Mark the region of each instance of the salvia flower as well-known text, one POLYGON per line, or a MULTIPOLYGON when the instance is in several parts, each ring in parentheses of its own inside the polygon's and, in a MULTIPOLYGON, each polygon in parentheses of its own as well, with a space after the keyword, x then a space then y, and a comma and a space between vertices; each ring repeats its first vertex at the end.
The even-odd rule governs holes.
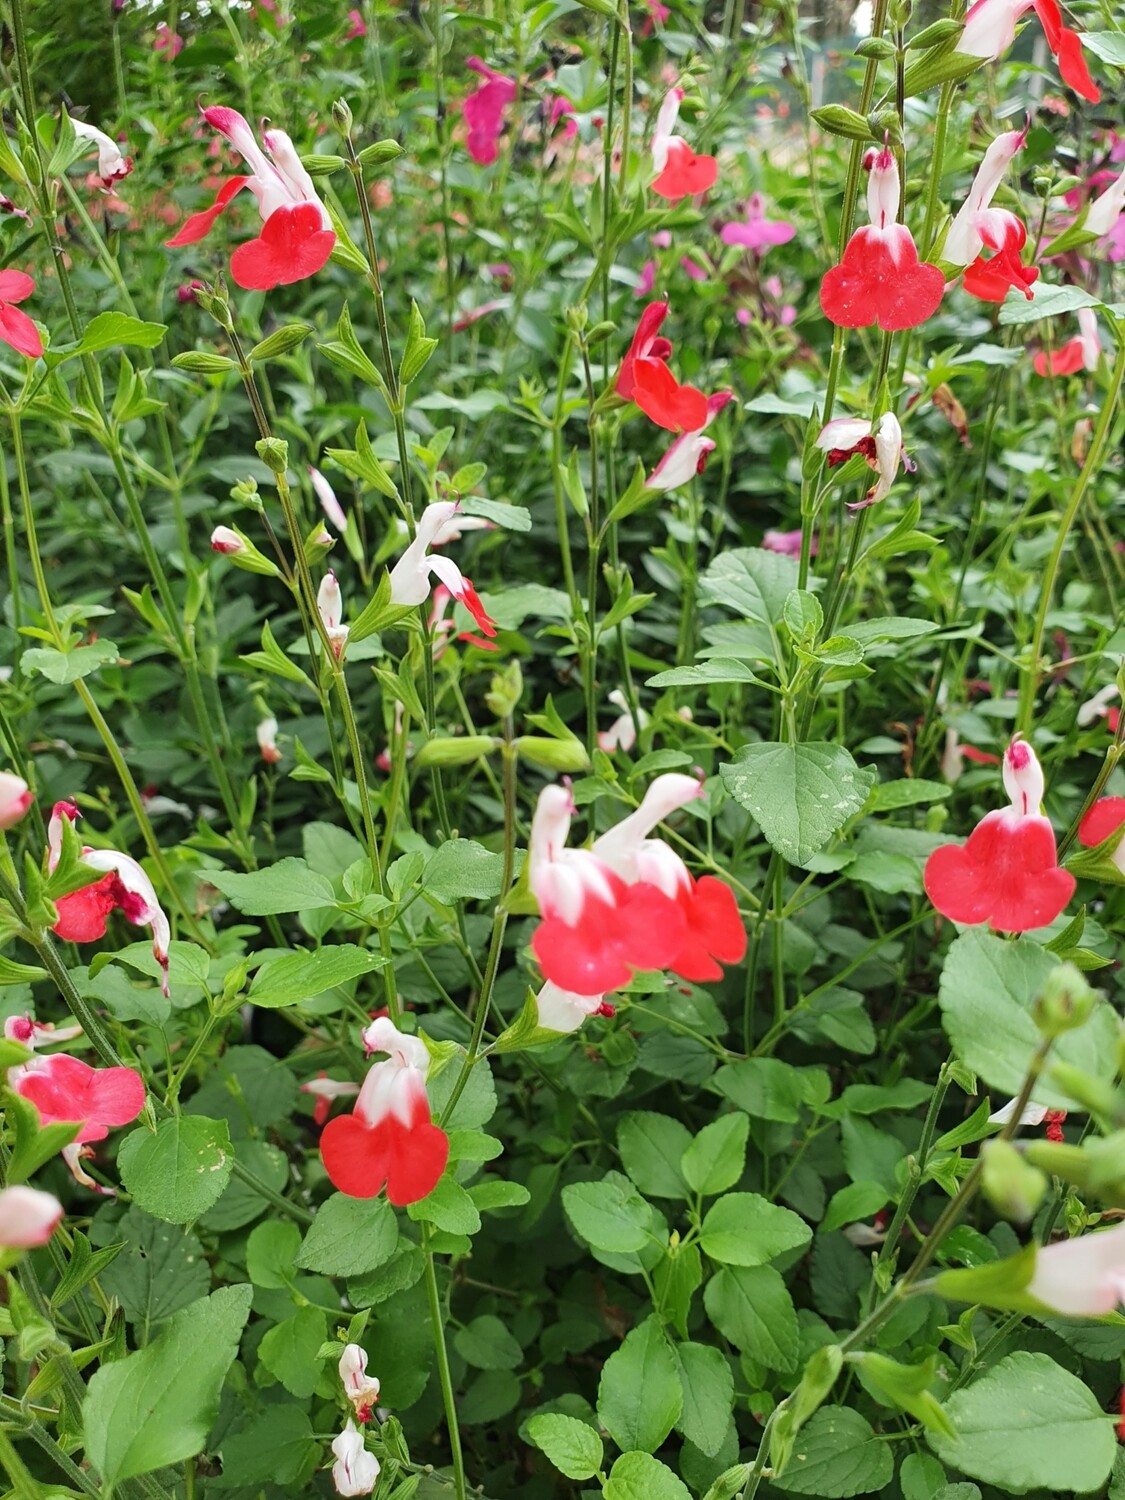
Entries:
MULTIPOLYGON (((1086 848, 1096 848, 1117 834, 1125 822, 1125 798, 1116 796, 1098 799, 1085 814, 1080 822, 1078 835, 1080 843, 1086 848)), ((1119 840, 1109 856, 1113 865, 1125 878, 1125 840, 1119 840)))
MULTIPOLYGON (((59 917, 52 930, 62 938, 79 943, 92 942, 105 936, 108 914, 119 908, 131 924, 151 929, 153 955, 161 966, 163 994, 168 995, 170 925, 148 876, 138 862, 120 851, 83 846, 82 861, 93 870, 106 872, 103 879, 57 899, 55 903, 59 917)), ((53 871, 57 865, 62 846, 62 820, 77 821, 78 809, 69 802, 57 802, 54 807, 48 829, 48 868, 53 871)))
POLYGON ((118 143, 98 128, 85 122, 72 119, 71 124, 77 137, 81 140, 91 143, 98 151, 98 175, 107 187, 127 176, 133 169, 133 158, 123 155, 118 143))
POLYGON ((950 226, 942 252, 942 260, 964 269, 963 284, 966 291, 982 300, 1002 302, 1013 286, 1031 299, 1031 289, 1039 274, 1037 267, 1023 265, 1021 257, 1028 236, 1023 222, 1012 212, 992 207, 992 201, 1009 163, 1026 142, 1026 130, 1003 133, 989 147, 975 176, 967 198, 950 226), (993 252, 986 258, 983 251, 993 252))
POLYGON ((855 454, 861 454, 879 477, 862 501, 852 503, 849 508, 860 509, 880 502, 888 495, 901 467, 910 472, 915 467, 907 457, 903 446, 901 427, 894 412, 886 412, 872 425, 862 418, 839 418, 831 420, 823 427, 816 440, 816 446, 826 453, 829 467, 842 463, 855 454))
POLYGON ((683 88, 673 87, 666 95, 659 110, 652 141, 652 156, 656 177, 652 184, 653 191, 672 202, 704 192, 714 186, 718 173, 718 162, 714 156, 695 154, 686 140, 674 133, 684 93, 683 88))
POLYGON ((366 1450, 363 1436, 349 1417, 344 1430, 332 1441, 331 1448, 336 1460, 332 1467, 332 1480, 337 1493, 346 1497, 356 1497, 371 1494, 379 1478, 380 1466, 378 1459, 366 1450))
POLYGON ((1055 837, 1050 821, 1040 813, 1044 787, 1043 773, 1032 748, 1018 735, 1010 742, 1003 759, 1003 780, 1011 806, 985 814, 964 845, 942 845, 928 857, 924 874, 925 891, 939 912, 955 922, 971 925, 987 922, 994 931, 1019 933, 1048 925, 1064 910, 1077 885, 1072 874, 1058 867, 1055 837))
POLYGON ((210 540, 211 549, 227 556, 240 555, 246 551, 246 545, 243 539, 237 532, 226 526, 220 525, 213 529, 210 540))
POLYGON ((796 231, 794 226, 784 221, 771 221, 765 217, 765 199, 761 193, 754 192, 747 203, 745 220, 725 223, 721 230, 721 241, 728 246, 740 246, 761 255, 769 248, 787 243, 794 238, 796 231))
MULTIPOLYGON (((58 1122, 77 1123, 80 1128, 69 1150, 106 1137, 110 1128, 124 1125, 136 1118, 144 1106, 145 1090, 141 1076, 136 1070, 124 1066, 95 1068, 63 1051, 45 1056, 38 1056, 9 1068, 7 1076, 8 1087, 35 1106, 43 1124, 58 1122)), ((5 1023, 5 1034, 34 1049, 37 1038, 25 1038, 5 1023)))
POLYGON ((318 589, 317 600, 318 612, 331 645, 335 658, 339 661, 342 656, 349 633, 349 627, 342 622, 342 595, 334 572, 330 569, 325 575, 318 589))
POLYGON ((517 85, 515 80, 494 70, 476 56, 466 58, 465 66, 480 76, 483 82, 465 99, 462 108, 468 129, 467 146, 470 157, 479 165, 489 165, 497 160, 499 140, 504 127, 504 111, 517 97, 517 85))
POLYGON ((6 830, 20 822, 32 805, 34 797, 27 784, 22 778, 10 772, 0 772, 0 830, 6 830))
MULTIPOLYGON (((702 426, 694 430, 684 431, 675 440, 645 482, 648 489, 667 492, 680 487, 705 470, 707 458, 717 444, 704 435, 706 428, 733 397, 733 391, 721 391, 705 399, 706 414, 702 426)), ((679 387, 681 393, 695 388, 679 387)), ((649 415, 648 406, 642 406, 649 415)))
POLYGON ((27 1249, 41 1246, 46 1244, 63 1219, 64 1213, 62 1206, 53 1195, 24 1185, 16 1185, 0 1190, 0 1250, 27 1249))
MULTIPOLYGON (((1036 1127, 1046 1123, 1046 1139, 1058 1143, 1064 1140, 1062 1127, 1067 1115, 1066 1111, 1032 1103, 1026 1105, 1018 1119, 1018 1125, 1036 1127)), ((1014 1098, 988 1116, 989 1123, 1006 1125, 1013 1119, 1018 1101, 1014 1098)))
POLYGON ((204 239, 220 213, 243 187, 248 187, 256 199, 263 224, 261 235, 237 247, 231 258, 231 276, 237 285, 247 290, 267 290, 311 277, 326 265, 336 241, 329 216, 287 133, 275 129, 263 130, 263 151, 246 119, 235 110, 218 106, 201 111, 206 122, 223 135, 251 169, 250 175, 231 177, 223 184, 211 208, 191 215, 166 245, 172 249, 204 239))
POLYGON ((338 532, 343 533, 347 527, 347 517, 342 508, 330 483, 318 469, 309 463, 307 467, 311 484, 325 516, 338 532))
POLYGON ((1040 19, 1050 49, 1056 57, 1063 80, 1077 93, 1094 103, 1100 102, 1100 92, 1086 65, 1079 36, 1063 25, 1058 0, 977 0, 966 13, 964 29, 958 39, 955 50, 965 55, 995 62, 1010 49, 1015 39, 1016 24, 1020 17, 1033 8, 1040 19))
POLYGON ((1090 205, 1082 222, 1082 228, 1100 237, 1110 234, 1118 224, 1121 216, 1125 209, 1125 169, 1124 169, 1090 205))
POLYGON ((454 600, 450 590, 442 583, 433 590, 431 611, 428 622, 433 641, 433 658, 436 662, 443 656, 453 638, 486 651, 495 651, 499 649, 497 643, 471 631, 458 631, 451 610, 454 600))
POLYGON ((608 730, 598 732, 597 739, 598 747, 608 755, 618 750, 628 753, 636 743, 638 728, 642 729, 649 723, 649 715, 638 705, 636 722, 622 689, 616 689, 607 694, 608 701, 623 710, 608 730))
POLYGON ((1125 1223, 1112 1228, 1040 1248, 1036 1252, 1034 1272, 1025 1290, 1046 1308, 1067 1317, 1099 1316, 1112 1312, 1125 1300, 1125 1223))
POLYGON ((360 10, 353 8, 347 12, 348 28, 344 36, 344 41, 350 41, 365 38, 367 34, 367 28, 360 10))
POLYGON ((1041 350, 1034 356, 1033 367, 1039 376, 1058 376, 1075 374, 1082 370, 1096 371, 1101 353, 1101 345, 1096 317, 1092 308, 1083 308, 1078 311, 1080 334, 1069 340, 1059 349, 1051 351, 1041 350))
POLYGON ((1079 728, 1087 728, 1099 720, 1106 719, 1111 732, 1116 734, 1121 710, 1113 703, 1121 695, 1116 683, 1110 683, 1105 685, 1088 700, 1080 705, 1076 713, 1076 722, 1079 728))
POLYGON ((353 1082, 330 1079, 322 1070, 315 1078, 306 1081, 299 1086, 300 1092, 312 1095, 314 1099, 313 1119, 316 1125, 321 1126, 328 1120, 333 1102, 338 1098, 356 1096, 359 1091, 359 1085, 353 1082))
POLYGON ((35 290, 35 281, 24 272, 9 269, 0 271, 0 340, 8 344, 19 353, 31 359, 40 358, 43 353, 43 343, 37 327, 30 317, 13 304, 25 301, 35 290))
POLYGON ((607 1003, 602 995, 585 996, 566 991, 548 980, 543 985, 535 997, 539 1024, 542 1028, 563 1033, 570 1033, 579 1029, 586 1020, 598 1015, 612 1017, 615 1013, 615 1006, 607 1003))
POLYGON ((821 307, 828 320, 841 327, 868 327, 876 324, 886 332, 916 327, 937 312, 944 292, 945 280, 939 267, 920 261, 910 229, 897 222, 900 194, 898 167, 892 152, 885 146, 871 162, 868 185, 869 225, 855 230, 848 242, 840 264, 826 272, 820 288, 821 307))
POLYGON ((268 764, 277 764, 282 758, 282 753, 278 747, 276 740, 278 728, 278 720, 271 716, 260 721, 256 728, 256 738, 262 760, 268 764))
POLYGON ((465 606, 484 635, 490 637, 496 636, 496 624, 487 613, 471 581, 463 575, 452 559, 432 553, 431 548, 442 546, 455 539, 473 518, 463 517, 457 501, 437 501, 427 506, 422 513, 414 538, 390 572, 391 601, 399 605, 415 605, 423 603, 430 595, 434 577, 444 584, 454 599, 465 606))
POLYGON ((355 1409, 356 1420, 362 1424, 369 1421, 378 1398, 381 1386, 377 1377, 367 1375, 368 1354, 359 1344, 349 1343, 345 1348, 337 1365, 346 1396, 355 1409))
MULTIPOLYGON (((791 531, 768 530, 764 533, 761 544, 763 549, 787 556, 799 558, 801 552, 802 532, 799 528, 791 531)), ((811 542, 810 555, 815 557, 817 549, 817 539, 814 535, 811 542)))
POLYGON ((448 1136, 432 1122, 425 1084, 431 1058, 423 1040, 400 1032, 388 1018, 380 1017, 364 1030, 365 1049, 388 1054, 369 1068, 352 1113, 331 1119, 321 1135, 320 1148, 326 1172, 336 1188, 350 1197, 372 1198, 386 1186, 388 1201, 401 1207, 424 1198, 433 1190, 445 1169, 449 1151, 448 1136))

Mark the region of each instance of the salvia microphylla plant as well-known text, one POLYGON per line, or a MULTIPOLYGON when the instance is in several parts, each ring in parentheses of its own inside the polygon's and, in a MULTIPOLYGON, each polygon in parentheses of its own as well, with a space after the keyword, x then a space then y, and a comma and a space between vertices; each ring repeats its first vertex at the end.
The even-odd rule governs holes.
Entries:
POLYGON ((5 664, 0 689, 0 1106, 0 1462, 11 1496, 237 1500, 305 1495, 738 1500, 781 1495, 960 1500, 1027 1494, 1125 1496, 1125 1053, 1117 979, 1125 878, 1122 387, 1125 376, 1125 33, 1115 6, 1088 0, 875 1, 851 19, 821 6, 489 0, 487 5, 131 4, 4 3, 0 357, 5 664))

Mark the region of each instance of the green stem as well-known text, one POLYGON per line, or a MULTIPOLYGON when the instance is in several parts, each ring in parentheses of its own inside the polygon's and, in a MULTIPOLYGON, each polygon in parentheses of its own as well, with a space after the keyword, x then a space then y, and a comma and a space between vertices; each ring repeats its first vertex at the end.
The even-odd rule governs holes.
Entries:
POLYGON ((422 1244, 425 1266, 425 1279, 437 1367, 450 1443, 455 1495, 456 1500, 467 1500, 468 1495, 455 1397, 451 1375, 445 1337, 445 1320, 437 1283, 434 1253, 429 1249, 430 1229, 424 1221, 422 1227, 422 1244))
POLYGON ((0 1425, 0 1465, 6 1471, 11 1484, 11 1495, 24 1500, 41 1500, 44 1493, 43 1489, 23 1463, 4 1428, 0 1425))

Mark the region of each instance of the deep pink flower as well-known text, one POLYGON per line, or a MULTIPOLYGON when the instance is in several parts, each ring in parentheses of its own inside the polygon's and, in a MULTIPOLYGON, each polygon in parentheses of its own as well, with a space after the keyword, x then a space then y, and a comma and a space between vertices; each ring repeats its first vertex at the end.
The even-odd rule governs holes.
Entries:
MULTIPOLYGON (((802 533, 800 529, 787 531, 768 530, 764 533, 761 544, 764 549, 787 556, 800 558, 802 533)), ((814 534, 811 540, 810 556, 815 556, 817 551, 817 539, 814 534)))
POLYGON ((184 39, 171 30, 166 22, 160 21, 156 27, 152 50, 157 53, 165 53, 172 61, 177 57, 184 45, 184 39))
POLYGON ((645 262, 634 294, 639 297, 646 297, 651 296, 655 283, 657 267, 656 261, 650 258, 645 262))
POLYGON ((552 135, 558 134, 564 139, 574 138, 578 132, 578 125, 574 115, 574 108, 569 99, 562 95, 557 95, 552 99, 549 117, 549 128, 552 135), (561 130, 557 130, 560 120, 564 122, 561 130))
POLYGON ((721 236, 723 243, 729 246, 741 246, 760 254, 772 246, 779 246, 792 240, 796 232, 795 226, 783 221, 771 221, 765 218, 764 208, 765 200, 761 193, 755 192, 748 201, 745 220, 729 222, 722 227, 721 236))
POLYGON ((46 1244, 65 1216, 62 1206, 51 1194, 23 1185, 16 1185, 0 1190, 0 1250, 35 1248, 46 1244))
POLYGON ((361 11, 353 8, 346 13, 349 26, 344 37, 344 41, 366 38, 367 30, 361 11))
POLYGON ((479 165, 489 165, 496 160, 498 153, 498 142, 504 126, 503 111, 517 96, 517 85, 515 80, 492 69, 478 57, 472 55, 466 59, 466 67, 475 72, 484 80, 478 88, 464 100, 462 108, 468 129, 467 148, 472 159, 479 165))

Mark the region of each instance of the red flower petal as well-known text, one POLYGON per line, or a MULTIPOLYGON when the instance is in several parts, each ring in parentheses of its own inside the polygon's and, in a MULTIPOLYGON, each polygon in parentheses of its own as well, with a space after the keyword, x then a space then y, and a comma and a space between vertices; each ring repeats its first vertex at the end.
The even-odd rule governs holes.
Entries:
POLYGON ((18 352, 32 359, 42 356, 44 351, 41 336, 32 319, 16 307, 0 303, 0 339, 6 342, 18 352))
POLYGON ((175 248, 200 241, 209 233, 217 217, 240 190, 251 180, 249 176, 234 176, 224 182, 213 204, 207 209, 188 216, 175 236, 164 243, 167 248, 175 248))
POLYGON ((110 872, 100 880, 77 891, 59 898, 55 903, 59 917, 52 930, 63 939, 81 943, 96 941, 105 935, 108 915, 117 907, 116 890, 118 879, 114 872, 110 872))
POLYGON ((18 303, 31 296, 35 289, 35 282, 29 275, 21 271, 8 269, 0 271, 0 301, 8 303, 18 303))
MULTIPOLYGON (((478 594, 470 580, 466 578, 463 581, 463 589, 457 597, 473 617, 480 630, 488 637, 496 636, 496 626, 494 620, 488 615, 478 594)), ((486 643, 484 649, 495 649, 486 643)))
POLYGON ((883 331, 897 331, 921 325, 938 310, 944 290, 944 278, 938 266, 919 262, 912 236, 904 226, 897 225, 886 231, 867 226, 856 231, 848 242, 840 265, 829 270, 823 278, 819 297, 824 315, 837 326, 865 327, 877 324, 883 331))
POLYGON ((691 385, 680 385, 664 362, 652 359, 639 359, 635 362, 632 398, 644 413, 661 427, 674 432, 699 432, 706 424, 709 414, 707 399, 701 391, 691 385))
POLYGON ((925 889, 937 910, 952 920, 970 925, 986 921, 996 931, 1021 932, 1048 925, 1063 911, 1077 885, 1072 874, 1058 867, 1054 833, 1048 820, 1039 816, 1015 817, 1007 810, 986 814, 963 846, 942 845, 928 858, 924 874, 925 889))
POLYGON ((1086 847, 1094 847, 1106 840, 1125 822, 1125 797, 1108 797, 1097 800, 1081 820, 1078 833, 1079 841, 1086 847))
POLYGON ((640 357, 664 361, 671 357, 672 347, 670 340, 658 336, 658 331, 669 311, 669 305, 665 300, 647 304, 641 315, 632 342, 619 370, 614 387, 617 394, 627 401, 633 399, 635 361, 640 357))
POLYGON ((424 1105, 409 1127, 392 1114, 371 1128, 353 1114, 341 1115, 327 1124, 320 1138, 321 1155, 328 1176, 338 1190, 353 1198, 373 1198, 386 1186, 388 1201, 402 1207, 428 1196, 444 1172, 450 1150, 447 1134, 430 1122, 428 1107, 424 1105))
POLYGON ((1042 25, 1051 51, 1057 57, 1062 78, 1074 91, 1095 104, 1100 102, 1101 94, 1089 71, 1083 55, 1081 41, 1077 33, 1063 26, 1060 8, 1056 0, 1035 0, 1034 7, 1042 25))
POLYGON ((718 173, 718 162, 714 156, 694 154, 686 142, 674 140, 670 145, 665 166, 652 185, 654 192, 671 201, 677 201, 685 197, 705 192, 715 185, 718 173))
POLYGON ((629 983, 635 970, 659 970, 669 966, 683 945, 686 928, 685 917, 679 906, 653 885, 641 883, 624 888, 616 905, 587 897, 579 923, 571 927, 555 916, 544 919, 536 930, 531 944, 545 976, 563 989, 579 995, 602 995, 629 983))
POLYGON ((239 246, 231 256, 231 275, 237 285, 246 290, 269 290, 280 285, 287 285, 314 275, 327 263, 336 241, 335 232, 323 228, 319 206, 313 203, 303 203, 292 207, 283 206, 275 210, 263 226, 260 236, 239 246))
POLYGON ((963 286, 966 291, 982 300, 1002 303, 1012 287, 1021 291, 1029 300, 1032 296, 1031 288, 1040 273, 1036 267, 1023 265, 1021 255, 1026 239, 1026 228, 1020 220, 1005 211, 1000 211, 991 218, 1001 222, 1002 230, 993 222, 981 227, 981 238, 995 253, 987 260, 981 255, 963 273, 963 286))
POLYGON ((80 1142, 101 1139, 107 1134, 107 1127, 124 1125, 136 1118, 144 1106, 145 1088, 140 1074, 126 1066, 97 1069, 66 1054, 57 1054, 43 1060, 19 1079, 18 1091, 36 1107, 43 1122, 64 1121, 85 1122, 76 1139, 80 1142))
POLYGON ((687 934, 679 952, 668 967, 683 978, 696 982, 723 978, 720 963, 737 963, 744 957, 747 942, 745 929, 734 894, 726 884, 712 876, 703 876, 679 897, 679 905, 685 916, 687 934))
POLYGON ((1046 350, 1036 353, 1032 365, 1039 376, 1053 375, 1069 375, 1082 371, 1084 364, 1084 348, 1081 338, 1073 338, 1060 349, 1052 352, 1048 364, 1048 356, 1046 350))

